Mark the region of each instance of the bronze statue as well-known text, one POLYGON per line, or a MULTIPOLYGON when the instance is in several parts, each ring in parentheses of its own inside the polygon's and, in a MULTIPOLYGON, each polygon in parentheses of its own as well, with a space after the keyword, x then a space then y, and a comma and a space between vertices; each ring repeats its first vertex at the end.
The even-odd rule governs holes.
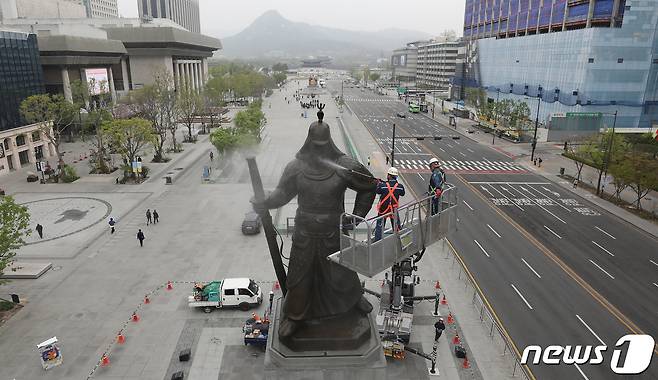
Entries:
POLYGON ((287 294, 284 300, 279 335, 282 339, 290 338, 306 322, 331 317, 339 318, 344 315, 367 314, 372 310, 372 306, 363 296, 363 291, 356 272, 327 260, 328 255, 340 250, 340 218, 344 210, 344 195, 347 187, 357 192, 353 214, 365 217, 374 202, 376 183, 371 174, 365 167, 339 150, 331 139, 329 126, 322 120, 324 105, 319 106, 318 121, 311 124, 306 141, 293 160, 286 166, 276 189, 262 203, 252 200, 254 208, 257 212, 281 207, 298 196, 298 207, 295 218, 295 226, 287 276, 287 294))

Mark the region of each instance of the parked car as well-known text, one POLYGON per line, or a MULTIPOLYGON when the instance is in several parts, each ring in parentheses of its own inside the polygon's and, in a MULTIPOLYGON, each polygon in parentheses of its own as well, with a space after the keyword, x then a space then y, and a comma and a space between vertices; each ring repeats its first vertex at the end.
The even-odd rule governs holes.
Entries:
POLYGON ((261 228, 262 224, 260 216, 254 212, 248 212, 245 217, 242 223, 242 233, 246 235, 256 234, 260 233, 261 228))
POLYGON ((397 117, 402 118, 406 118, 406 115, 402 112, 398 112, 397 115, 397 117))

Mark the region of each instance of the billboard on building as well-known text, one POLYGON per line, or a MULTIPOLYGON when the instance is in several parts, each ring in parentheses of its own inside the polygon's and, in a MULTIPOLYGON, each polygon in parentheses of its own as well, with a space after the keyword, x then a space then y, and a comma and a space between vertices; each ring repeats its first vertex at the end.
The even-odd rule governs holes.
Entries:
POLYGON ((392 58, 392 66, 406 66, 407 57, 406 54, 402 54, 404 55, 393 55, 392 58))
POLYGON ((108 77, 108 72, 106 68, 91 68, 84 70, 86 79, 89 86, 90 93, 93 95, 98 95, 105 92, 109 92, 108 77))

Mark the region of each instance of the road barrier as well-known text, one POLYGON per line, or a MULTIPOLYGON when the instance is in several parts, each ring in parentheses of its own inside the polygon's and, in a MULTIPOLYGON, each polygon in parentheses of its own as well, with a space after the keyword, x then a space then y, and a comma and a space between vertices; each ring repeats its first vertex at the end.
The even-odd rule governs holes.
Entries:
POLYGON ((446 250, 446 260, 452 252, 453 261, 452 266, 457 262, 459 265, 459 273, 458 278, 464 281, 466 288, 470 287, 473 291, 472 304, 476 310, 479 310, 479 318, 482 323, 489 326, 489 335, 493 341, 497 335, 503 344, 503 356, 512 359, 512 375, 514 378, 519 371, 525 380, 536 380, 534 375, 527 365, 520 364, 520 354, 509 336, 486 299, 481 290, 467 268, 465 264, 450 242, 446 238, 445 240, 450 248, 446 250))

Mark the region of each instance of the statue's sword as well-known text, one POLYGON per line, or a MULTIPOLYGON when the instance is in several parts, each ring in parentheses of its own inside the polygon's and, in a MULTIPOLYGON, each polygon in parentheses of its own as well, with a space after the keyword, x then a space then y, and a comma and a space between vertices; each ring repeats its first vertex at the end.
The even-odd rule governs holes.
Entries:
MULTIPOLYGON (((286 280, 287 276, 284 268, 276 238, 277 234, 274 227, 270 213, 267 210, 259 216, 261 217, 263 228, 267 241, 276 275, 283 294, 285 296, 287 292, 286 280)), ((260 176, 257 164, 254 157, 249 157, 247 161, 254 193, 254 199, 259 202, 263 201, 265 197, 261 176, 260 176)))

